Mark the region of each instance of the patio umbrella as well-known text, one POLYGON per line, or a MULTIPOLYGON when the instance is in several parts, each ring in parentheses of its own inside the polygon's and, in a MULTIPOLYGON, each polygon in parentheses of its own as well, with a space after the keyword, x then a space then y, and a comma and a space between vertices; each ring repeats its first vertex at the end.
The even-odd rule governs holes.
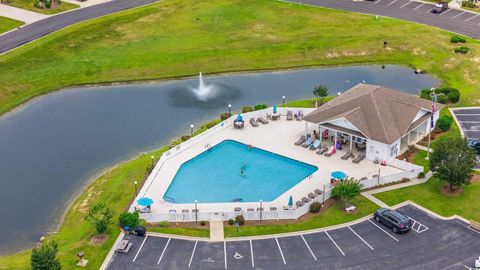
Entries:
POLYGON ((243 119, 240 113, 238 113, 237 117, 237 121, 240 122, 244 121, 243 120, 243 119))
POLYGON ((289 197, 288 206, 293 206, 293 200, 292 196, 289 197))
POLYGON ((277 113, 277 106, 278 105, 274 104, 273 109, 273 113, 277 113))
POLYGON ((138 205, 143 206, 151 206, 149 205, 153 204, 153 200, 151 198, 143 197, 137 200, 138 205))
POLYGON ((331 173, 331 177, 337 179, 345 179, 347 177, 346 173, 345 173, 341 171, 335 171, 331 173))

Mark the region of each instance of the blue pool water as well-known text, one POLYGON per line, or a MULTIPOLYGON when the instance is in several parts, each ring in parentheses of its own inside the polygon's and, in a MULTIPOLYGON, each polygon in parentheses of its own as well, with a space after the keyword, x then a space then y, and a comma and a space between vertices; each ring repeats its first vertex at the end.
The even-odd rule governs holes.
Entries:
POLYGON ((183 164, 178 171, 164 196, 164 200, 179 203, 193 203, 196 199, 200 203, 207 203, 230 202, 239 198, 245 202, 272 201, 317 170, 317 167, 257 148, 250 148, 246 145, 233 140, 225 140, 215 146, 183 164), (240 172, 244 166, 243 174, 240 172))

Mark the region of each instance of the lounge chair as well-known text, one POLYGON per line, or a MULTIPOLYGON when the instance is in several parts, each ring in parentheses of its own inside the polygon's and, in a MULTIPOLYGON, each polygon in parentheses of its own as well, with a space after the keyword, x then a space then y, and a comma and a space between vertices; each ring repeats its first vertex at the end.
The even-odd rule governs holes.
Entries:
POLYGON ((306 141, 306 142, 302 144, 302 147, 305 148, 309 147, 313 142, 313 138, 309 137, 306 141))
POLYGON ((304 135, 302 135, 299 139, 299 140, 294 143, 295 145, 299 146, 303 144, 306 140, 306 136, 304 135))
POLYGON ((290 121, 291 120, 293 120, 293 115, 292 111, 287 111, 287 114, 286 119, 290 121))
POLYGON ((321 146, 320 144, 320 146, 316 152, 318 155, 322 155, 329 149, 325 146, 321 146))
POLYGON ((259 122, 263 124, 267 124, 270 122, 262 117, 258 117, 257 120, 259 122))
POLYGON ((303 203, 307 203, 311 201, 311 200, 306 197, 302 197, 302 201, 303 203))
POLYGON ((296 204, 297 207, 301 207, 305 204, 301 201, 297 201, 296 204))
POLYGON ((248 207, 247 212, 253 212, 254 210, 254 208, 249 208, 248 207))
POLYGON ((309 149, 313 151, 314 150, 315 150, 320 147, 320 140, 316 140, 310 145, 309 149))
POLYGON ((366 177, 362 177, 361 176, 360 181, 364 181, 369 179, 366 177))
POLYGON ((234 212, 240 212, 243 210, 239 207, 235 207, 234 210, 234 212))
POLYGON ((357 164, 364 159, 365 159, 366 155, 367 154, 363 151, 359 153, 352 161, 352 162, 357 164))
POLYGON ((250 124, 254 127, 258 127, 259 126, 257 122, 254 118, 250 118, 249 123, 250 121, 250 124))
POLYGON ((269 210, 272 211, 277 211, 277 207, 270 207, 269 210))
POLYGON ((323 191, 319 189, 315 189, 314 192, 315 194, 319 195, 323 194, 323 191))
POLYGON ((328 157, 332 156, 334 153, 335 155, 336 150, 335 146, 332 146, 328 151, 328 152, 323 155, 328 157))
POLYGON ((303 118, 303 113, 302 111, 298 111, 298 112, 299 113, 295 114, 294 118, 298 121, 301 121, 303 118))
POLYGON ((308 198, 313 199, 317 197, 319 195, 317 195, 313 193, 309 193, 308 196, 308 198))
POLYGON ((348 160, 351 156, 353 159, 354 155, 351 151, 348 151, 348 152, 340 158, 343 160, 348 160))

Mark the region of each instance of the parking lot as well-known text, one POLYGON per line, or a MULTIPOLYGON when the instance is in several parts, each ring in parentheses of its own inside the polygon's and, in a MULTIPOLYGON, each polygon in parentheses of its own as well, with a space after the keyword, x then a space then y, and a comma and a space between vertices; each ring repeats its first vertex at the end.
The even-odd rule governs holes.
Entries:
POLYGON ((371 219, 349 226, 331 230, 285 237, 271 237, 263 239, 217 242, 196 241, 150 236, 145 237, 125 236, 133 242, 132 250, 127 254, 118 253, 113 256, 108 269, 350 269, 454 269, 464 269, 473 265, 474 259, 480 255, 480 234, 468 228, 466 224, 458 220, 445 221, 428 215, 413 206, 408 205, 399 209, 415 221, 413 230, 408 233, 399 235, 393 233, 382 225, 371 219))
MULTIPOLYGON (((456 120, 459 125, 463 135, 465 138, 475 140, 480 140, 480 107, 473 107, 471 108, 465 108, 453 109, 452 112, 456 120)), ((475 168, 480 169, 480 155, 477 155, 477 164, 475 168)))

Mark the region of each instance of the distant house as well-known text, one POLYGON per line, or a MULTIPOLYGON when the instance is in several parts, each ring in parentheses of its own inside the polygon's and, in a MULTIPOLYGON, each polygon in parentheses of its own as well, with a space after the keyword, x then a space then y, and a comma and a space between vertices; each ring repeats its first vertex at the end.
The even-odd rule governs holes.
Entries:
MULTIPOLYGON (((323 140, 327 139, 337 144, 338 140, 342 140, 345 147, 353 151, 366 151, 366 159, 389 162, 405 151, 408 145, 414 144, 420 140, 429 133, 432 110, 432 102, 403 92, 376 85, 358 84, 329 102, 304 117, 306 124, 311 123, 318 125, 319 131, 323 140)), ((437 121, 442 105, 436 104, 436 113, 434 113, 433 121, 437 121)))

